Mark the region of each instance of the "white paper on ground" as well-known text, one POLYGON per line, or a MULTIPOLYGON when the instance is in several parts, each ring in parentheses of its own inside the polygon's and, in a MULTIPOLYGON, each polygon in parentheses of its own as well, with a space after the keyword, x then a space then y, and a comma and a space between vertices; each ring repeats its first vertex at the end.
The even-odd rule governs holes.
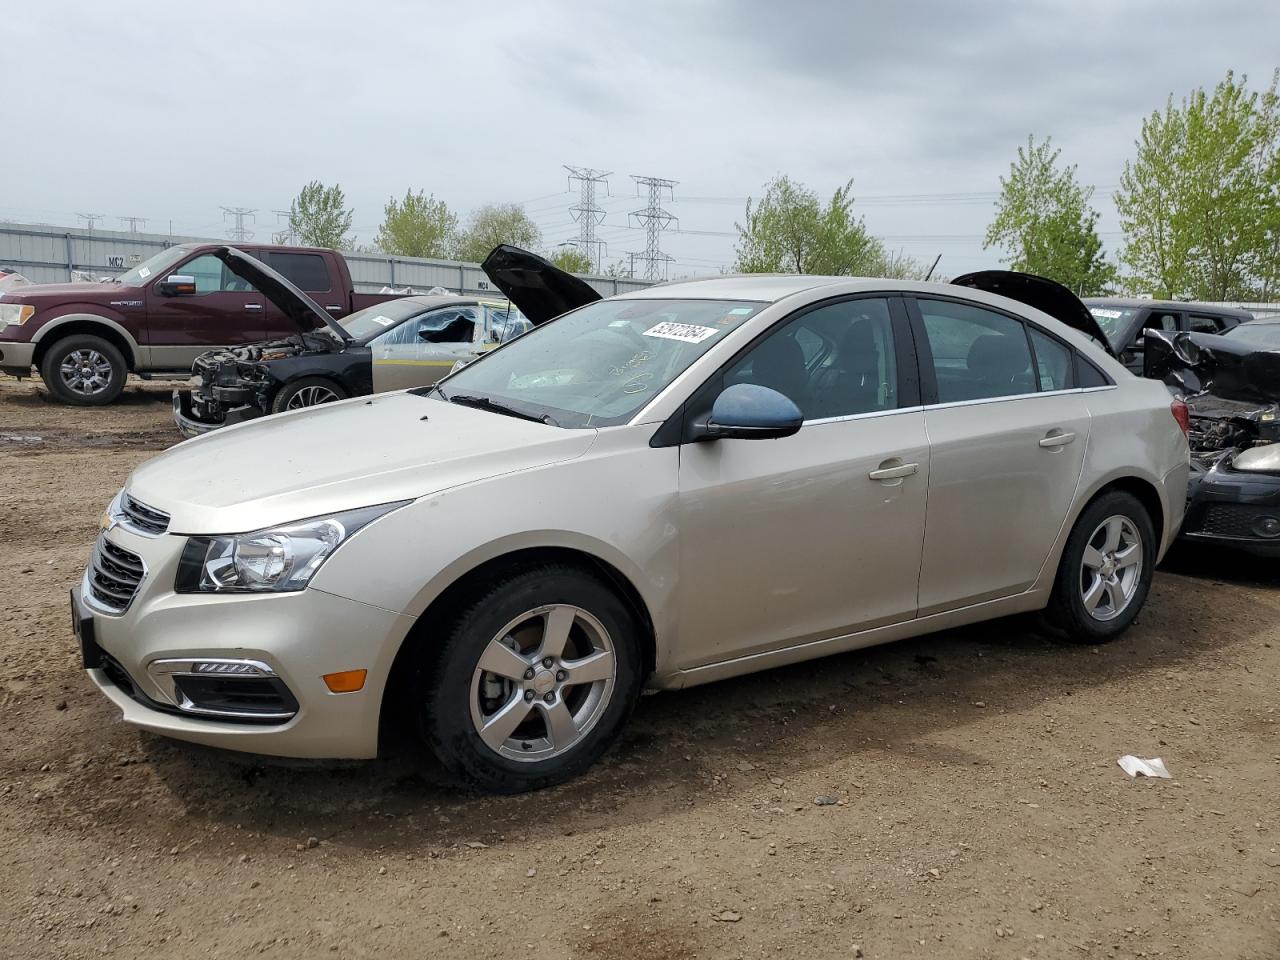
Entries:
POLYGON ((1130 755, 1126 755, 1119 758, 1117 762, 1126 773, 1132 777, 1141 776, 1166 779, 1172 779, 1161 758, 1145 759, 1130 755))

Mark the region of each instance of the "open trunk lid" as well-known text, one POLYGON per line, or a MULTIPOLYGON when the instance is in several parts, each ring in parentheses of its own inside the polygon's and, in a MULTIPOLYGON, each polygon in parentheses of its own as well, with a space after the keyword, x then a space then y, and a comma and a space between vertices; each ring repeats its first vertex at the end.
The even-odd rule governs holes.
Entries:
POLYGON ((493 249, 481 264, 482 270, 513 304, 536 326, 578 307, 602 299, 601 295, 585 281, 557 267, 545 259, 533 253, 514 246, 503 244, 493 249))
POLYGON ((988 270, 970 273, 953 279, 951 283, 1003 296, 1039 310, 1095 340, 1106 352, 1114 357, 1115 353, 1102 330, 1086 305, 1066 287, 1050 279, 1031 274, 1012 271, 988 270))

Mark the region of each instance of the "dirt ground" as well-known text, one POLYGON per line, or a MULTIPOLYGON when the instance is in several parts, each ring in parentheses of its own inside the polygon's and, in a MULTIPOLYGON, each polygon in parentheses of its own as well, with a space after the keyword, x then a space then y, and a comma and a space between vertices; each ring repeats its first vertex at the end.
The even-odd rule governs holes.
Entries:
POLYGON ((137 385, 108 410, 55 406, 37 386, 0 377, 0 697, 3 748, 0 759, 0 957, 508 957, 571 958, 870 957, 1080 958, 1085 957, 1280 958, 1280 737, 1280 563, 1179 549, 1164 564, 1138 626, 1108 648, 1067 647, 1028 633, 1023 624, 999 622, 671 694, 644 697, 623 741, 582 781, 518 799, 467 796, 439 786, 433 768, 407 750, 369 763, 288 763, 197 748, 135 732, 81 674, 68 620, 67 590, 80 578, 100 512, 134 465, 180 439, 169 421, 168 385, 137 385), (1175 780, 1129 780, 1115 762, 1122 753, 1163 757, 1175 780))

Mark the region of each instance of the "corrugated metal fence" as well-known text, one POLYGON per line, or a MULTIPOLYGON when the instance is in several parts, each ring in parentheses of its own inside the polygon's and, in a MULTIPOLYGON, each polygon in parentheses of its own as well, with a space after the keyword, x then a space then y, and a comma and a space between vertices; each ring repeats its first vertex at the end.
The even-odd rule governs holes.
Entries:
MULTIPOLYGON (((94 277, 118 275, 170 246, 185 242, 231 242, 224 240, 98 230, 73 229, 34 224, 0 223, 0 269, 11 268, 35 283, 67 282, 83 275, 94 277)), ((476 294, 492 291, 491 285, 477 264, 421 258, 395 257, 379 254, 345 253, 357 292, 377 292, 384 287, 413 288, 422 292, 436 285, 460 293, 476 294)), ((588 282, 605 297, 650 285, 645 281, 620 278, 585 276, 588 282)), ((248 241, 246 247, 262 246, 248 241)))

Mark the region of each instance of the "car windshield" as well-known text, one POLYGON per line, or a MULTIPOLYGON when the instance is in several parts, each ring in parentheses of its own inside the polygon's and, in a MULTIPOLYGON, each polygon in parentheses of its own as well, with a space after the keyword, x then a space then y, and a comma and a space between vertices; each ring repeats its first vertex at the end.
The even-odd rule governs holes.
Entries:
POLYGON ((748 301, 627 299, 597 301, 539 327, 442 380, 437 396, 446 400, 504 408, 509 412, 573 428, 609 426, 625 423, 698 358, 764 306, 748 301))
POLYGON ((428 306, 413 298, 407 298, 383 302, 351 314, 339 320, 340 324, 353 339, 358 340, 383 333, 410 318, 425 312, 438 304, 428 306))
POLYGON ((1247 322, 1239 325, 1226 332, 1223 336, 1262 350, 1280 350, 1280 320, 1271 322, 1247 322))
POLYGON ((174 246, 166 249, 139 264, 117 278, 117 282, 127 286, 141 286, 150 279, 163 273, 184 258, 191 252, 187 246, 174 246))
POLYGON ((1104 304, 1090 304, 1088 307, 1095 320, 1114 348, 1122 345, 1118 342, 1124 335, 1125 331, 1129 328, 1130 322, 1138 312, 1137 308, 1123 307, 1104 304))

